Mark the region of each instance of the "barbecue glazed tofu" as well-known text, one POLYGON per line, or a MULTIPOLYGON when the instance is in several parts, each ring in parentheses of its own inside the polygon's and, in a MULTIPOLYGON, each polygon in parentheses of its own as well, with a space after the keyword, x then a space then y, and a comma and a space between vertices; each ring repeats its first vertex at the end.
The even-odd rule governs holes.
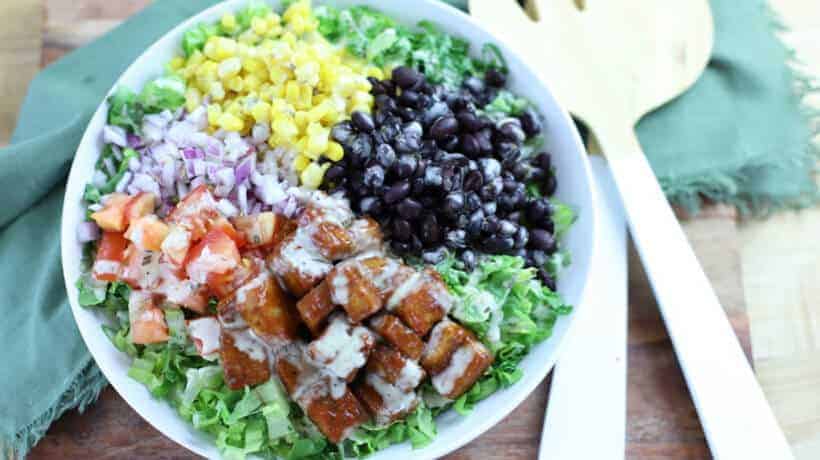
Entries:
POLYGON ((299 346, 290 352, 280 355, 276 363, 277 373, 291 397, 295 400, 322 433, 332 442, 337 443, 347 438, 354 429, 368 420, 367 413, 359 401, 350 391, 344 381, 332 379, 308 362, 299 346))
POLYGON ((348 230, 340 225, 333 222, 318 222, 311 235, 312 240, 319 253, 325 258, 332 261, 340 260, 350 256, 353 251, 353 243, 352 236, 348 230))
POLYGON ((398 317, 390 314, 383 314, 377 316, 370 320, 370 327, 387 342, 411 360, 417 361, 421 358, 424 348, 424 344, 418 336, 410 329, 401 322, 398 317))
POLYGON ((367 372, 365 378, 355 386, 354 392, 372 415, 377 424, 383 426, 404 417, 414 411, 421 400, 414 390, 403 390, 395 385, 388 382, 377 373, 367 372))
POLYGON ((369 274, 361 265, 358 260, 353 259, 339 264, 328 276, 326 280, 329 284, 332 303, 343 307, 352 322, 357 323, 379 311, 383 305, 382 296, 370 278, 369 274))
POLYGON ((421 364, 424 369, 431 374, 436 374, 444 370, 448 365, 452 356, 460 346, 467 342, 471 337, 471 333, 463 327, 452 321, 445 319, 437 324, 432 331, 429 340, 425 346, 423 355, 421 359, 421 364))
POLYGON ((237 289, 233 295, 233 300, 237 305, 240 314, 257 336, 263 338, 270 344, 275 342, 286 343, 294 340, 298 337, 299 321, 293 299, 284 291, 267 271, 263 270, 260 274, 237 289))
POLYGON ((383 235, 378 223, 372 219, 368 217, 355 220, 350 226, 349 231, 352 236, 353 248, 354 253, 358 254, 370 251, 377 251, 382 248, 383 240, 383 235))
POLYGON ((294 231, 296 227, 296 223, 282 215, 271 212, 263 212, 258 214, 239 216, 233 219, 233 223, 237 231, 243 238, 248 248, 273 247, 288 235, 294 231))
POLYGON ((388 301, 387 309, 391 311, 420 336, 425 336, 435 324, 442 320, 449 311, 453 303, 453 299, 437 272, 432 269, 425 269, 424 271, 416 273, 396 288, 388 301))
POLYGON ((310 360, 332 375, 343 380, 352 381, 358 370, 365 365, 375 343, 375 337, 369 330, 361 326, 354 326, 342 314, 332 316, 327 327, 320 337, 309 344, 306 352, 310 360))
POLYGON ((288 291, 297 297, 302 297, 321 281, 331 270, 333 265, 321 255, 313 244, 312 240, 303 233, 305 229, 299 228, 296 232, 284 238, 267 258, 269 268, 278 276, 288 291))
POLYGON ((367 372, 376 374, 389 383, 404 391, 409 391, 415 389, 421 382, 425 376, 425 372, 416 362, 409 359, 404 356, 398 351, 384 344, 378 344, 372 352, 366 368, 367 372))
POLYGON ((270 378, 270 369, 266 348, 246 329, 228 329, 223 327, 220 338, 220 353, 224 374, 225 381, 229 388, 236 390, 241 389, 246 386, 251 386, 263 383, 270 378))
POLYGON ((318 336, 323 328, 327 318, 336 307, 331 300, 331 295, 328 281, 324 280, 315 287, 297 302, 296 306, 299 314, 302 320, 314 336, 318 336))
POLYGON ((487 348, 480 342, 471 336, 467 341, 458 348, 450 357, 448 365, 440 372, 432 376, 432 383, 437 392, 450 399, 456 399, 470 388, 493 362, 493 357, 487 348))
POLYGON ((369 276, 370 279, 380 292, 383 303, 386 303, 397 287, 400 286, 416 272, 413 269, 394 259, 378 255, 362 255, 357 260, 360 265, 369 276))

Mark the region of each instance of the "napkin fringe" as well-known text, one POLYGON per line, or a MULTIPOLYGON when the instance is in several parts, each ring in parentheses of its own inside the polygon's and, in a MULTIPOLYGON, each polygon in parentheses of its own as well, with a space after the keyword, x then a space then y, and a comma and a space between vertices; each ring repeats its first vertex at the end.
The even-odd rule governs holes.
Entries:
POLYGON ((69 410, 75 408, 81 413, 91 404, 97 400, 101 391, 109 383, 93 361, 89 359, 87 363, 71 381, 70 385, 57 401, 42 414, 29 424, 11 437, 0 436, 0 452, 4 459, 15 460, 22 460, 33 446, 45 435, 51 424, 69 410))
POLYGON ((684 208, 692 215, 696 215, 706 201, 726 203, 736 207, 743 217, 765 217, 776 211, 787 209, 797 210, 813 206, 820 202, 820 192, 814 180, 812 189, 801 195, 786 194, 782 196, 741 193, 742 185, 752 180, 761 169, 781 168, 790 163, 805 166, 807 175, 816 176, 820 170, 820 145, 814 141, 820 134, 820 109, 808 105, 808 98, 820 95, 820 82, 813 76, 801 70, 802 62, 794 49, 782 40, 778 33, 789 30, 778 13, 766 1, 762 3, 776 38, 786 50, 789 57, 786 63, 787 71, 794 87, 794 94, 799 103, 802 120, 808 128, 804 149, 777 157, 780 161, 771 161, 772 155, 761 155, 756 161, 752 160, 739 168, 730 168, 720 171, 701 171, 697 176, 677 177, 658 177, 666 196, 671 202, 684 208))

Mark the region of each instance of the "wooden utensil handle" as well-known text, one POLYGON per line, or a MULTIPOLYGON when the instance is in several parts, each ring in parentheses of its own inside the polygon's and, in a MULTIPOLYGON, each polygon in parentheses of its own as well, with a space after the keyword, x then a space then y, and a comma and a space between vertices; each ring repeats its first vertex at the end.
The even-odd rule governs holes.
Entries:
POLYGON ((725 313, 663 193, 643 152, 633 128, 596 133, 608 160, 625 209, 631 232, 657 300, 712 453, 716 459, 748 459, 752 458, 783 459, 793 458, 787 441, 777 422, 736 337, 725 313))

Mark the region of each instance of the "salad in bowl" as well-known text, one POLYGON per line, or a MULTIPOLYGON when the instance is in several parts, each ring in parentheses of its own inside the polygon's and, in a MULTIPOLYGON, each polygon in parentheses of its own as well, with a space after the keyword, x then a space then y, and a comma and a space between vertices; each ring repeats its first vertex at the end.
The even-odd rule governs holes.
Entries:
POLYGON ((213 19, 190 22, 178 33, 173 58, 138 88, 120 82, 106 100, 95 139, 94 172, 82 178, 82 217, 71 233, 85 254, 72 283, 78 306, 105 315, 103 333, 128 362, 127 375, 213 443, 224 458, 334 458, 363 457, 404 442, 419 450, 436 440, 439 420, 469 418, 480 401, 517 385, 526 374, 522 361, 552 337, 555 326, 573 310, 558 290, 559 275, 571 260, 568 241, 577 212, 556 196, 559 179, 545 122, 539 106, 506 87, 515 76, 501 48, 490 42, 473 44, 428 21, 408 26, 380 10, 364 5, 333 6, 301 0, 278 5, 251 1, 222 11, 213 19))

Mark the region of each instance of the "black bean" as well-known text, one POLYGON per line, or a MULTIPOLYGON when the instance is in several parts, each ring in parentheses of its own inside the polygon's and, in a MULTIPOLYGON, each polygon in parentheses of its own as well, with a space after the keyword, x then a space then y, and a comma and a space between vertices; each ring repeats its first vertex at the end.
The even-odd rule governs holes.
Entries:
POLYGON ((383 205, 380 199, 376 197, 372 196, 368 196, 362 198, 359 203, 360 211, 365 214, 376 215, 381 213, 383 209, 383 205))
POLYGON ((537 182, 541 181, 545 178, 547 174, 546 174, 545 170, 539 167, 531 167, 530 169, 529 180, 537 182))
POLYGON ((480 188, 479 194, 483 200, 488 201, 496 199, 497 195, 495 188, 492 183, 487 183, 480 188))
POLYGON ((506 76, 503 72, 496 68, 492 67, 485 72, 485 82, 490 85, 498 88, 503 87, 506 83, 506 76))
POLYGON ((383 143, 376 146, 376 153, 375 157, 376 161, 386 169, 390 169, 396 162, 396 154, 393 148, 388 144, 383 143))
POLYGON ((407 220, 401 219, 393 219, 392 224, 392 237, 401 241, 407 241, 411 238, 412 230, 411 224, 407 220))
POLYGON ((462 110, 457 113, 457 118, 460 127, 470 132, 474 132, 477 131, 483 127, 483 124, 476 114, 472 111, 468 110, 462 110))
POLYGON ((439 246, 432 249, 430 249, 422 253, 422 259, 425 263, 430 264, 436 264, 444 260, 447 254, 446 250, 443 246, 439 246))
POLYGON ((424 185, 431 189, 437 189, 441 187, 443 182, 442 173, 442 168, 438 166, 428 166, 424 174, 424 185))
POLYGON ((529 232, 527 228, 523 226, 519 226, 517 232, 515 236, 515 248, 525 248, 529 240, 529 232))
POLYGON ((541 168, 545 170, 550 170, 552 161, 551 160, 551 155, 547 152, 541 152, 534 157, 534 163, 541 168))
POLYGON ((516 144, 509 142, 500 142, 495 146, 496 154, 500 159, 502 165, 506 168, 511 168, 517 163, 520 156, 520 149, 516 144))
POLYGON ((449 136, 443 140, 438 141, 438 146, 445 150, 452 151, 457 149, 459 144, 459 136, 454 134, 449 136))
POLYGON ((371 86, 371 94, 376 95, 385 94, 385 87, 383 86, 381 81, 374 77, 366 77, 371 86))
POLYGON ((530 230, 530 234, 529 243, 531 247, 547 252, 554 250, 555 246, 555 241, 553 235, 545 230, 536 228, 530 230))
POLYGON ((475 268, 477 261, 476 253, 470 250, 464 250, 459 256, 459 258, 464 265, 464 268, 469 271, 475 268))
POLYGON ((411 195, 415 197, 424 204, 423 199, 431 196, 426 192, 425 184, 423 176, 419 176, 414 178, 412 182, 412 188, 411 195))
POLYGON ((439 118, 448 114, 450 110, 446 103, 442 101, 436 101, 428 107, 426 109, 422 114, 422 121, 426 126, 430 126, 433 122, 439 118))
POLYGON ((500 176, 501 171, 501 165, 497 159, 491 158, 481 158, 478 162, 483 178, 484 182, 489 182, 500 176))
POLYGON ((391 76, 394 83, 404 89, 413 87, 422 83, 424 78, 423 75, 414 69, 406 66, 400 66, 393 69, 391 76))
POLYGON ((332 139, 341 144, 346 144, 351 138, 354 133, 353 130, 351 121, 344 121, 335 125, 331 130, 331 135, 332 139))
POLYGON ((543 193, 547 196, 553 196, 557 188, 557 180, 553 174, 548 174, 544 179, 542 183, 542 189, 543 193))
POLYGON ((482 232, 489 234, 495 234, 500 228, 499 219, 492 215, 488 215, 484 220, 482 224, 482 232))
POLYGON ((481 185, 483 185, 483 178, 482 174, 478 171, 471 171, 466 174, 463 183, 463 189, 466 191, 474 191, 480 189, 481 185))
POLYGON ((374 98, 375 105, 379 109, 388 112, 395 112, 398 107, 394 99, 386 94, 380 94, 374 98))
POLYGON ((397 202, 405 198, 410 192, 411 187, 409 181, 405 180, 401 180, 392 185, 385 193, 383 198, 386 204, 392 204, 397 202))
POLYGON ((407 178, 413 175, 418 165, 418 161, 416 157, 412 155, 402 155, 396 163, 395 167, 395 171, 396 175, 400 178, 407 178))
POLYGON ((466 247, 466 231, 459 229, 447 232, 445 239, 445 243, 449 248, 454 249, 460 249, 466 247))
POLYGON ((477 77, 473 76, 464 80, 463 86, 470 91, 473 95, 477 95, 484 91, 485 87, 484 82, 477 77))
POLYGON ((483 245, 486 250, 491 253, 506 253, 514 248, 514 242, 513 238, 497 235, 491 235, 484 240, 483 245))
POLYGON ((391 243, 391 247, 393 251, 399 254, 406 254, 411 252, 411 247, 410 243, 401 241, 394 239, 391 243))
POLYGON ((553 291, 557 290, 556 289, 556 284, 554 278, 544 269, 538 269, 538 277, 546 287, 553 291))
POLYGON ((482 204, 482 200, 478 193, 474 192, 471 192, 466 195, 465 200, 465 208, 467 212, 472 212, 480 208, 482 204))
POLYGON ((510 213, 508 213, 506 218, 512 222, 516 223, 520 223, 521 221, 521 212, 519 211, 515 211, 510 213))
POLYGON ((375 125, 373 120, 370 115, 364 112, 358 110, 351 113, 351 120, 354 126, 360 131, 370 133, 375 129, 375 125))
POLYGON ((462 213, 463 214, 459 214, 454 224, 457 229, 462 229, 462 230, 466 229, 466 228, 469 223, 469 219, 467 215, 462 213))
POLYGON ((434 209, 439 204, 437 203, 438 199, 430 194, 425 194, 418 199, 424 209, 434 209))
POLYGON ((416 108, 419 101, 419 95, 416 91, 410 90, 405 90, 401 92, 398 98, 398 102, 404 106, 412 108, 416 108))
POLYGON ((421 148, 419 152, 423 158, 432 158, 436 154, 439 149, 437 144, 434 140, 428 139, 422 142, 421 148))
POLYGON ((380 188, 384 184, 385 174, 385 170, 380 164, 376 164, 369 167, 365 170, 363 178, 364 184, 372 189, 380 188))
POLYGON ((488 155, 492 154, 493 150, 492 137, 492 132, 488 128, 484 128, 477 133, 476 137, 478 141, 480 149, 480 153, 483 155, 488 155))
POLYGON ((344 177, 346 173, 346 168, 342 165, 337 164, 332 166, 325 172, 324 180, 333 182, 344 177))
POLYGON ((438 243, 441 239, 441 229, 434 214, 428 214, 422 219, 420 231, 422 242, 426 244, 433 244, 438 243))
POLYGON ((523 162, 518 162, 512 167, 511 171, 513 175, 516 180, 525 182, 529 180, 530 174, 530 168, 527 163, 523 162))
POLYGON ((485 216, 482 209, 478 209, 470 215, 468 223, 466 227, 467 234, 471 236, 471 237, 475 237, 479 235, 483 229, 485 216))
POLYGON ((430 129, 429 133, 432 138, 440 141, 444 140, 455 133, 458 129, 458 122, 454 116, 446 115, 438 118, 434 121, 430 129))
POLYGON ((538 135, 542 130, 542 124, 540 118, 533 109, 527 108, 519 117, 521 124, 521 126, 528 138, 538 135))
POLYGON ((472 158, 477 157, 480 153, 480 145, 478 139, 473 134, 467 133, 461 136, 460 141, 460 147, 462 151, 466 155, 472 158))
POLYGON ((441 162, 450 165, 460 168, 464 167, 468 165, 470 160, 467 157, 460 153, 453 153, 443 152, 441 162))
POLYGON ((448 216, 454 217, 458 215, 463 209, 464 205, 464 195, 460 192, 452 192, 446 196, 442 205, 442 211, 448 216))
POLYGON ((518 226, 510 221, 505 219, 499 220, 499 233, 506 236, 512 236, 516 234, 518 230, 518 226))
POLYGON ((403 121, 407 122, 415 120, 418 116, 414 109, 410 107, 401 106, 397 110, 398 115, 403 121))
POLYGON ((516 143, 519 144, 523 143, 526 139, 526 135, 521 127, 521 123, 518 119, 510 118, 500 122, 499 127, 498 126, 499 133, 507 139, 516 143))
POLYGON ((408 197, 404 199, 398 204, 397 209, 398 214, 405 219, 410 220, 415 219, 421 215, 423 208, 421 204, 417 200, 408 197))
POLYGON ((498 206, 497 207, 497 202, 493 201, 488 201, 483 203, 482 208, 487 215, 492 215, 496 214, 498 206))

